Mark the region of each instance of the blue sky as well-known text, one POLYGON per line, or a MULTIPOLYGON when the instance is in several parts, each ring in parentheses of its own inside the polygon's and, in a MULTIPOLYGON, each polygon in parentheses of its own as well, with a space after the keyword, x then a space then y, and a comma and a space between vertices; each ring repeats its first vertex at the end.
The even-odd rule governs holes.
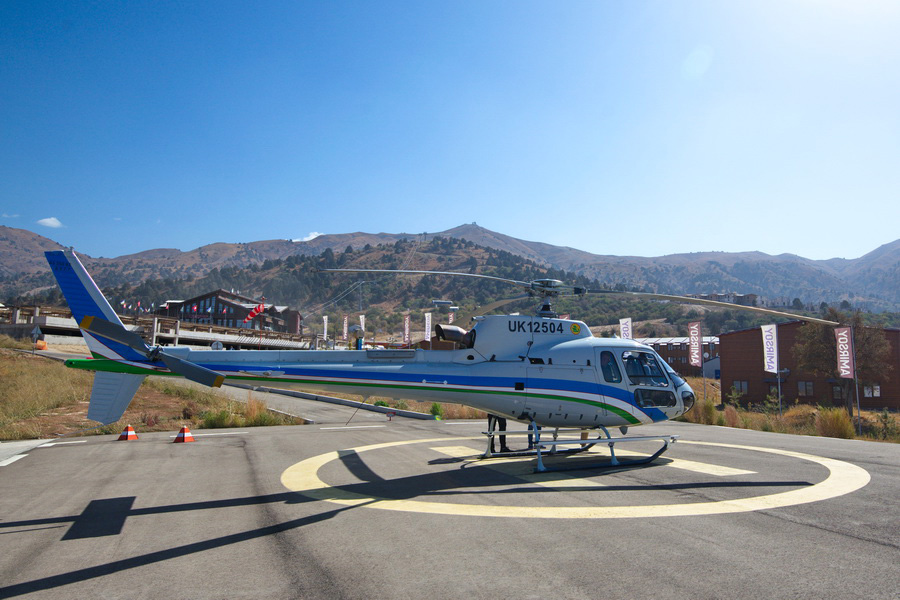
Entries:
POLYGON ((29 229, 93 256, 116 256, 158 247, 190 249, 209 243, 304 238, 314 232, 434 232, 472 221, 503 234, 606 254, 653 256, 683 252, 756 250, 815 258, 856 258, 900 236, 900 3, 795 0, 707 2, 486 2, 82 3, 33 1, 0 3, 0 224, 29 229))

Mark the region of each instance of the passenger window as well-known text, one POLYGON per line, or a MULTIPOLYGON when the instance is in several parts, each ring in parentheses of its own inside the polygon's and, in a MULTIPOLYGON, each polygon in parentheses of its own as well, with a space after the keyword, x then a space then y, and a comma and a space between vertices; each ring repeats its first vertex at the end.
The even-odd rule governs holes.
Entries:
POLYGON ((606 382, 615 383, 620 383, 622 380, 622 375, 614 356, 611 351, 602 351, 600 360, 603 376, 606 382))
POLYGON ((638 406, 643 408, 652 407, 676 407, 676 396, 670 391, 660 390, 639 389, 635 391, 635 398, 638 406))
POLYGON ((625 371, 632 385, 648 385, 662 387, 667 387, 668 381, 656 358, 653 354, 647 352, 625 351, 622 355, 623 362, 625 366, 625 371))

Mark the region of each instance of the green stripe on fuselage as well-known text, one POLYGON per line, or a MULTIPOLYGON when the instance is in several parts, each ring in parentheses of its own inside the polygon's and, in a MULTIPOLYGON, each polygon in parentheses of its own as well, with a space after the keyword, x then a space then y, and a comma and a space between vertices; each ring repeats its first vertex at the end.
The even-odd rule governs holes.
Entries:
MULTIPOLYGON (((378 390, 396 390, 407 391, 436 390, 450 393, 492 395, 509 395, 513 391, 446 387, 437 388, 418 385, 410 385, 391 383, 376 383, 351 381, 295 379, 268 377, 237 376, 227 375, 226 381, 252 382, 337 387, 363 387, 378 390)), ((145 375, 180 376, 171 372, 139 367, 131 364, 103 358, 98 359, 70 359, 65 362, 66 366, 76 369, 145 375)), ((624 409, 601 402, 574 397, 551 394, 528 394, 533 397, 578 403, 607 410, 615 414, 631 424, 637 425, 642 422, 624 409)))

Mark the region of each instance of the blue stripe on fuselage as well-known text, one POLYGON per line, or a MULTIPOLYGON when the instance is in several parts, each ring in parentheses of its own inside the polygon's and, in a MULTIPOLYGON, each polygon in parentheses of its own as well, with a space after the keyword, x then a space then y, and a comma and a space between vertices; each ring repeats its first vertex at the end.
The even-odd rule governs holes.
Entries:
MULTIPOLYGON (((449 385, 469 387, 484 387, 507 388, 513 391, 516 383, 523 383, 523 377, 507 377, 458 375, 425 372, 405 373, 396 371, 368 370, 363 374, 356 370, 301 367, 290 367, 286 365, 253 365, 239 364, 240 371, 283 371, 288 377, 316 377, 363 381, 381 381, 386 383, 423 384, 423 378, 428 383, 437 383, 432 379, 437 378, 449 385)), ((633 401, 633 394, 618 387, 588 382, 548 378, 530 378, 529 383, 532 388, 538 387, 551 392, 574 392, 605 396, 617 399, 643 412, 655 422, 669 419, 660 409, 651 407, 645 408, 636 406, 633 401)), ((219 371, 233 371, 238 364, 221 363, 202 365, 208 368, 219 371)))

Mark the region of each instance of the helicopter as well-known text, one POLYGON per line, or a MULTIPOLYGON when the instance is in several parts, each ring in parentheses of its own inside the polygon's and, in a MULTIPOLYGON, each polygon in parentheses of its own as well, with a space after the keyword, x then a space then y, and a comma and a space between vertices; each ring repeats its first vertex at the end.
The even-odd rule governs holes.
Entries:
MULTIPOLYGON (((483 275, 449 272, 330 269, 326 271, 459 275, 502 280, 525 289, 526 296, 539 296, 543 303, 534 316, 514 315, 475 316, 471 329, 439 324, 434 327, 437 338, 453 343, 453 350, 398 349, 318 350, 197 350, 186 347, 149 346, 138 334, 126 329, 73 250, 47 251, 45 256, 88 346, 93 359, 67 359, 66 367, 96 371, 87 417, 106 425, 120 419, 146 375, 180 376, 212 388, 227 382, 318 392, 340 391, 365 397, 378 396, 468 405, 494 416, 488 427, 486 458, 493 456, 491 448, 498 417, 526 423, 538 471, 550 470, 543 464, 542 452, 580 452, 599 442, 610 447, 611 465, 620 465, 613 448, 617 443, 654 440, 663 443, 656 453, 628 464, 642 464, 656 459, 679 437, 674 435, 626 436, 628 428, 671 420, 689 411, 696 401, 692 388, 652 348, 629 339, 595 338, 585 322, 559 318, 552 308, 551 299, 564 295, 608 293, 735 307, 726 303, 675 296, 634 292, 613 292, 573 287, 553 278, 526 282, 483 275), (560 439, 559 432, 587 432, 598 431, 598 438, 560 439), (610 428, 619 428, 623 437, 611 437, 610 428), (543 428, 552 429, 552 437, 540 434, 543 428)), ((779 316, 829 322, 765 309, 754 309, 779 316)))

